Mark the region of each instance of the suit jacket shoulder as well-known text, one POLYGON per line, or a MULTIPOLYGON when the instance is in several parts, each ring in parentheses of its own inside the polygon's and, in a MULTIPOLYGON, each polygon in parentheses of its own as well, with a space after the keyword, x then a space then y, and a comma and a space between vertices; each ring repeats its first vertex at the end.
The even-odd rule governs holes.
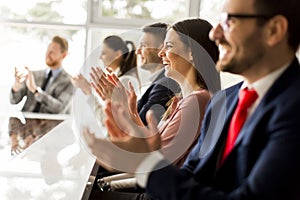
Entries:
POLYGON ((180 88, 178 84, 173 80, 164 76, 164 71, 159 74, 159 75, 153 82, 139 100, 138 103, 138 111, 141 118, 145 125, 146 123, 147 125, 145 116, 147 111, 151 108, 154 112, 155 117, 159 121, 166 110, 167 107, 166 104, 174 95, 176 93, 180 91, 180 88))
POLYGON ((278 78, 265 95, 252 115, 245 123, 242 128, 236 141, 233 149, 221 166, 217 165, 224 142, 228 132, 228 123, 230 119, 236 103, 235 99, 238 94, 239 85, 234 86, 218 93, 212 98, 201 129, 202 133, 200 139, 188 158, 187 164, 180 172, 171 166, 162 169, 151 173, 146 190, 155 198, 164 199, 175 196, 179 199, 204 199, 208 200, 217 199, 234 199, 238 200, 247 199, 253 199, 262 200, 266 199, 279 200, 284 199, 297 200, 300 196, 300 187, 299 183, 300 175, 300 161, 298 158, 298 152, 300 152, 300 120, 299 116, 300 110, 300 68, 298 60, 295 58, 293 62, 279 78, 278 78), (159 185, 168 185, 168 189, 159 187, 159 185))

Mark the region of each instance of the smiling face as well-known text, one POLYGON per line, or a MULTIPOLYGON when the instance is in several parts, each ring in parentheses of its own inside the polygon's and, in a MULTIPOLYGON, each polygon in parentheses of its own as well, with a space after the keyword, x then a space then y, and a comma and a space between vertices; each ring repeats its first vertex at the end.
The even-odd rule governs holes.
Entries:
POLYGON ((152 70, 147 67, 151 67, 153 66, 148 64, 161 64, 162 62, 161 58, 158 55, 159 50, 160 52, 160 47, 159 49, 160 44, 157 44, 157 40, 153 34, 151 33, 146 32, 144 33, 143 33, 140 39, 140 44, 136 50, 136 54, 141 56, 142 66, 143 69, 151 71, 152 70))
MULTIPOLYGON (((232 17, 227 20, 225 26, 220 24, 214 29, 210 32, 210 38, 215 41, 219 48, 220 52, 219 60, 217 64, 217 68, 221 71, 244 75, 245 73, 254 69, 253 67, 263 59, 265 51, 266 46, 264 44, 263 30, 262 26, 258 25, 256 18, 244 18, 232 17)), ((236 0, 226 0, 224 8, 224 12, 230 14, 257 14, 255 10, 253 5, 255 0, 244 1, 236 0)))
POLYGON ((101 50, 100 58, 102 61, 105 67, 111 67, 112 69, 116 69, 118 66, 118 57, 120 57, 120 54, 123 54, 118 51, 114 51, 114 50, 104 43, 103 42, 102 52, 101 50))
POLYGON ((62 50, 59 44, 55 42, 51 42, 49 45, 47 50, 45 59, 46 63, 50 68, 55 69, 61 66, 62 62, 65 57, 67 53, 62 51, 62 50))
POLYGON ((162 49, 159 53, 159 55, 162 59, 165 66, 165 74, 166 76, 171 78, 178 82, 182 82, 185 77, 192 68, 193 70, 193 65, 189 62, 191 55, 190 48, 189 48, 181 41, 180 37, 177 32, 172 29, 169 29, 166 36, 163 48, 162 49))

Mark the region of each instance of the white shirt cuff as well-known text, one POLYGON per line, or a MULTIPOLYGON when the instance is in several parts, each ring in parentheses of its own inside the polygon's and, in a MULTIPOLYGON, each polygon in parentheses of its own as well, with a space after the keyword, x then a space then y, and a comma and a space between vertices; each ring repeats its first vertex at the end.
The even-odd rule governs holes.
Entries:
POLYGON ((141 163, 137 168, 136 173, 135 171, 135 176, 137 180, 137 183, 140 187, 145 188, 147 184, 148 179, 150 174, 158 163, 163 160, 164 160, 164 157, 160 152, 156 151, 151 153, 141 162, 141 163))
POLYGON ((38 93, 39 94, 35 95, 35 99, 39 102, 43 101, 42 100, 42 96, 46 93, 39 87, 37 87, 37 91, 38 93))

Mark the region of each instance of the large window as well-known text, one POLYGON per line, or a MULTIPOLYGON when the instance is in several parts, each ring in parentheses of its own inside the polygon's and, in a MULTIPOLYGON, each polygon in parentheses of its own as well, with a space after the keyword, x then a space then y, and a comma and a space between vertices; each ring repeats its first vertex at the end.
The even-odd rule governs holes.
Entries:
POLYGON ((124 39, 132 40, 137 44, 139 36, 139 28, 146 23, 154 21, 160 21, 171 22, 191 16, 198 15, 200 7, 194 5, 200 5, 200 0, 191 0, 191 2, 184 0, 172 1, 174 0, 69 0, 0 0, 0 10, 1 14, 0 21, 0 51, 2 56, 0 60, 1 70, 0 74, 1 102, 0 112, 7 110, 8 100, 8 96, 10 88, 14 81, 13 73, 15 67, 19 67, 27 66, 33 70, 45 68, 45 53, 50 39, 55 35, 60 35, 67 38, 70 46, 68 55, 63 64, 65 69, 72 75, 77 73, 85 64, 102 64, 98 60, 101 46, 101 41, 107 36, 111 34, 123 35, 124 39))
MULTIPOLYGON (((206 19, 215 25, 218 19, 217 17, 222 5, 223 0, 119 0, 28 0, 24 1, 20 0, 0 0, 0 51, 1 55, 0 64, 0 85, 1 93, 0 112, 7 112, 10 105, 8 99, 10 88, 14 81, 13 73, 15 67, 27 66, 32 70, 45 68, 45 54, 47 46, 51 38, 55 35, 60 35, 67 38, 70 46, 69 53, 63 64, 68 73, 72 75, 85 70, 88 75, 88 69, 84 70, 83 66, 96 65, 101 65, 99 58, 102 40, 107 36, 112 34, 116 34, 121 36, 125 39, 134 41, 137 45, 140 32, 139 28, 143 25, 155 21, 162 21, 171 23, 184 18, 191 17, 200 16, 206 19)), ((230 83, 231 77, 228 79, 230 83)))
POLYGON ((9 93, 14 80, 14 68, 26 66, 33 70, 46 68, 45 59, 45 55, 49 42, 54 35, 60 35, 68 39, 69 43, 69 54, 64 61, 63 65, 67 72, 74 75, 80 68, 84 60, 86 41, 86 30, 85 25, 87 21, 87 1, 59 0, 52 1, 44 0, 28 0, 24 1, 18 0, 0 0, 0 11, 1 15, 0 22, 0 51, 1 55, 0 64, 0 100, 0 117, 5 116, 10 112, 15 112, 13 107, 21 108, 22 105, 12 106, 9 102, 9 93))
MULTIPOLYGON (((99 59, 102 40, 107 36, 113 34, 119 35, 125 39, 134 41, 137 45, 140 32, 139 28, 143 25, 155 21, 162 21, 171 23, 175 21, 189 17, 199 16, 206 19, 214 25, 218 23, 218 17, 222 7, 223 0, 141 0, 47 0, 0 0, 0 10, 1 14, 0 23, 0 52, 2 56, 0 60, 0 80, 1 97, 0 112, 8 112, 10 106, 8 99, 10 88, 14 81, 13 73, 14 67, 19 67, 27 66, 33 70, 45 68, 45 52, 50 39, 55 35, 60 35, 67 38, 70 46, 69 53, 63 64, 68 73, 74 75, 80 71, 88 75, 89 70, 89 66, 101 66, 102 62, 99 59)), ((228 86, 240 80, 240 77, 225 73, 221 73, 222 78, 223 88, 228 86)))
POLYGON ((28 0, 24 1, 20 0, 0 0, 0 5, 1 18, 16 21, 39 22, 55 23, 74 24, 85 24, 87 19, 87 14, 86 10, 87 2, 86 0, 49 0, 28 0))
POLYGON ((177 19, 178 18, 186 17, 187 13, 187 5, 185 0, 177 0, 179 1, 167 0, 164 1, 158 0, 141 1, 135 0, 100 0, 98 8, 100 12, 97 13, 102 15, 100 16, 127 19, 153 19, 157 20, 166 19, 173 20, 175 15, 177 19), (168 7, 168 10, 164 9, 168 7))

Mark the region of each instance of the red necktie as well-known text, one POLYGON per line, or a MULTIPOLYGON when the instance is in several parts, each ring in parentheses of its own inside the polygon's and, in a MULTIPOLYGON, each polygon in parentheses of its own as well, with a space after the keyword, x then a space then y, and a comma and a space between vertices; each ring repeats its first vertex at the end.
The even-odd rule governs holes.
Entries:
POLYGON ((232 119, 230 123, 229 130, 226 142, 226 144, 221 160, 220 164, 222 165, 226 158, 229 154, 232 149, 233 149, 235 141, 247 117, 248 111, 251 105, 254 103, 258 96, 255 90, 249 90, 246 88, 241 91, 237 107, 233 115, 232 119))

